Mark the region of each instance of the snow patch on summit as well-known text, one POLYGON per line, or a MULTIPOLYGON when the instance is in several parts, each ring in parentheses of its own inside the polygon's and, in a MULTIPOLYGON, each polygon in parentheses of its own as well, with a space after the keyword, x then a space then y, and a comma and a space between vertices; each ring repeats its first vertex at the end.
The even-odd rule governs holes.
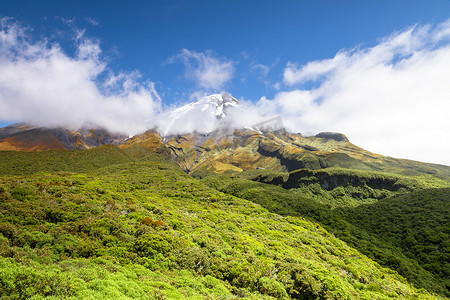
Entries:
POLYGON ((218 119, 223 119, 227 116, 226 112, 229 107, 235 107, 239 105, 239 101, 228 93, 224 92, 221 94, 213 94, 202 98, 194 102, 188 104, 177 109, 172 112, 172 116, 177 117, 181 116, 187 113, 192 113, 199 109, 202 112, 218 119))
POLYGON ((226 111, 228 107, 234 107, 238 106, 239 101, 235 98, 229 94, 225 92, 223 92, 220 96, 216 94, 211 96, 216 97, 215 101, 216 109, 214 116, 219 119, 223 119, 226 118, 226 111))
POLYGON ((222 94, 214 94, 201 98, 194 102, 190 103, 166 113, 162 119, 160 120, 158 128, 163 135, 180 134, 190 132, 195 132, 208 133, 213 131, 219 127, 226 127, 232 125, 226 120, 234 111, 239 110, 239 100, 224 91, 222 94))

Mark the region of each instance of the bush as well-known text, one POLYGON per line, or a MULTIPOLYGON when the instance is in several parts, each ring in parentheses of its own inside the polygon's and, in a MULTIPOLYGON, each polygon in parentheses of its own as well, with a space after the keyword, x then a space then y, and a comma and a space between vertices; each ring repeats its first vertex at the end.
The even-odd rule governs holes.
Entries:
POLYGON ((27 246, 31 248, 41 248, 45 245, 51 245, 53 240, 52 236, 48 234, 43 233, 39 231, 34 231, 30 232, 26 231, 24 232, 18 236, 15 242, 16 245, 22 247, 27 246))
POLYGON ((138 255, 146 257, 152 257, 159 253, 163 254, 169 252, 171 249, 171 245, 168 240, 164 237, 160 235, 156 234, 145 234, 138 239, 134 242, 133 249, 138 255))
POLYGON ((206 252, 199 248, 195 247, 188 247, 190 248, 185 248, 174 251, 175 261, 181 269, 189 269, 195 271, 196 273, 204 275, 210 273, 211 262, 206 252))
POLYGON ((36 194, 35 193, 35 192, 28 187, 14 187, 16 188, 12 189, 10 193, 12 197, 16 200, 24 202, 29 201, 35 199, 36 194))
POLYGON ((288 298, 288 295, 283 285, 279 282, 274 279, 266 277, 261 277, 258 281, 258 287, 260 292, 267 295, 272 296, 278 299, 283 299, 288 298))
POLYGON ((0 233, 4 235, 3 236, 7 238, 11 241, 14 241, 17 236, 19 233, 19 232, 16 226, 13 224, 5 222, 6 223, 0 223, 0 233))

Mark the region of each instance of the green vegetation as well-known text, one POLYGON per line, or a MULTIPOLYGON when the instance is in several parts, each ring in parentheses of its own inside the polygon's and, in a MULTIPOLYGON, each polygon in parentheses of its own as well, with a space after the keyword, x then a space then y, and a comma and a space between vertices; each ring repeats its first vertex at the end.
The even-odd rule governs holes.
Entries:
MULTIPOLYGON (((340 207, 351 207, 369 203, 374 203, 381 199, 397 195, 408 193, 412 191, 425 189, 450 187, 449 182, 430 175, 410 176, 379 172, 353 170, 338 168, 329 168, 318 170, 302 169, 294 171, 290 173, 274 172, 267 170, 253 170, 231 175, 232 181, 240 182, 235 178, 241 178, 263 183, 267 183, 289 189, 289 193, 294 194, 301 199, 310 199, 316 202, 329 205, 333 208, 340 207)), ((199 171, 192 175, 199 178, 210 176, 210 173, 201 174, 199 171)))
MULTIPOLYGON (((333 192, 309 185, 316 198, 285 198, 290 194, 301 195, 301 188, 297 189, 297 194, 278 186, 259 183, 242 178, 208 177, 201 181, 188 176, 174 163, 163 156, 135 151, 132 158, 116 147, 108 146, 85 151, 52 151, 40 153, 2 153, 2 173, 9 176, 0 177, 0 298, 11 299, 297 299, 440 299, 423 289, 414 288, 395 271, 381 266, 330 233, 323 226, 299 216, 319 213, 318 207, 329 207, 316 201, 318 188, 325 194, 333 192), (287 215, 295 212, 298 216, 281 216, 243 198, 248 198, 270 209, 287 215), (311 206, 305 211, 299 210, 303 205, 293 205, 302 199, 311 206), (18 166, 20 162, 27 164, 28 168, 18 166), (239 194, 240 198, 229 194, 239 194)), ((330 213, 330 209, 323 209, 324 214, 330 213)), ((346 211, 341 215, 347 219, 346 211)))
POLYGON ((46 171, 91 172, 99 168, 115 164, 121 164, 131 162, 131 158, 122 151, 117 146, 111 145, 104 145, 88 150, 68 150, 64 151, 58 150, 51 150, 39 152, 0 151, 0 176, 9 175, 30 175, 39 172, 46 171))
MULTIPOLYGON (((450 201, 450 188, 443 188, 418 191, 382 200, 374 205, 363 205, 357 208, 342 211, 342 214, 348 222, 359 228, 363 228, 368 232, 381 238, 401 250, 404 255, 415 260, 426 270, 434 275, 436 283, 440 283, 446 296, 450 296, 450 201)), ((406 268, 398 261, 393 258, 388 258, 394 260, 382 261, 383 264, 393 266, 408 278, 413 278, 417 275, 406 268)), ((352 244, 359 243, 354 238, 352 244)))
POLYGON ((449 186, 447 182, 429 176, 411 177, 364 171, 365 172, 338 169, 316 171, 308 170, 299 170, 288 174, 271 174, 265 170, 252 171, 234 178, 215 175, 206 176, 201 180, 208 185, 228 194, 250 200, 261 205, 271 211, 282 215, 301 216, 317 222, 341 239, 382 265, 397 271, 417 286, 445 295, 450 296, 449 274, 450 240, 449 220, 450 212, 450 189, 438 187, 449 186), (282 187, 296 187, 287 189, 282 187))

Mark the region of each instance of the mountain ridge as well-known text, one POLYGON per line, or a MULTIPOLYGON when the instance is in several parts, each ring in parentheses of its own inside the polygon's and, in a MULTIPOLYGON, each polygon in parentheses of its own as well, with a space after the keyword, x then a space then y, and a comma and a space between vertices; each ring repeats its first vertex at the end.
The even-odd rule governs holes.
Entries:
POLYGON ((42 128, 24 124, 15 124, 0 129, 0 150, 27 151, 41 151, 63 149, 69 150, 80 149, 90 149, 107 144, 112 144, 124 149, 132 147, 141 147, 149 150, 168 154, 188 173, 204 170, 214 171, 218 173, 229 172, 241 172, 248 169, 269 168, 279 171, 290 172, 297 169, 321 169, 329 167, 338 167, 378 171, 385 171, 411 175, 428 174, 444 177, 450 176, 450 167, 443 165, 418 162, 410 160, 393 158, 376 154, 361 148, 351 143, 344 134, 339 133, 325 132, 313 136, 307 137, 297 133, 289 133, 283 129, 273 130, 263 130, 247 128, 233 131, 228 128, 221 128, 209 133, 195 133, 163 136, 154 129, 131 137, 121 134, 110 133, 104 129, 92 129, 72 130, 61 128, 42 128))

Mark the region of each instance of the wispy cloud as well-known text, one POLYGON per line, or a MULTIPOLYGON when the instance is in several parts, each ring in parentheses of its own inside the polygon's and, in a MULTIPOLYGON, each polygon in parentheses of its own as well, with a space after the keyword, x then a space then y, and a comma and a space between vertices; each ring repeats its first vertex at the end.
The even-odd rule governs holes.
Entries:
POLYGON ((160 111, 161 101, 152 82, 141 80, 137 73, 121 73, 117 75, 108 71, 107 63, 101 58, 101 50, 98 41, 88 39, 82 33, 76 37, 77 49, 76 54, 72 57, 65 53, 58 44, 49 44, 45 41, 32 42, 27 34, 27 30, 11 19, 0 19, 0 119, 6 121, 24 121, 43 126, 67 126, 73 128, 79 128, 85 126, 101 127, 124 133, 135 133, 143 131, 151 127, 151 119, 160 111))
POLYGON ((354 143, 374 152, 425 161, 437 161, 450 165, 448 131, 450 127, 450 103, 449 99, 450 91, 450 20, 437 26, 415 26, 382 39, 376 46, 338 52, 334 58, 314 61, 298 67, 295 63, 289 63, 284 70, 284 82, 287 86, 271 100, 263 98, 257 103, 262 111, 276 112, 283 116, 284 123, 292 130, 309 133, 316 133, 320 131, 338 131, 347 134, 354 143), (302 84, 313 81, 317 87, 312 89, 305 89, 302 84))
POLYGON ((251 65, 251 71, 257 73, 259 77, 266 78, 270 70, 270 67, 263 64, 258 64, 260 63, 251 65))
POLYGON ((191 51, 187 49, 183 49, 179 54, 171 58, 169 62, 174 62, 181 59, 185 66, 185 78, 195 81, 196 86, 207 91, 217 91, 222 89, 226 83, 231 80, 234 72, 233 61, 222 58, 216 57, 212 51, 201 52, 191 51))
POLYGON ((279 58, 277 58, 271 65, 267 65, 259 63, 251 63, 250 66, 250 70, 256 78, 258 80, 263 83, 264 83, 266 90, 271 89, 279 90, 279 83, 273 83, 269 75, 272 71, 273 74, 273 70, 279 63, 279 58))
POLYGON ((291 85, 299 83, 303 83, 307 81, 316 80, 321 76, 326 75, 334 70, 341 64, 344 62, 345 56, 343 53, 338 53, 333 59, 329 59, 320 61, 315 61, 311 62, 300 68, 295 64, 290 61, 284 71, 283 77, 285 84, 291 85))
POLYGON ((100 23, 98 19, 90 17, 87 17, 83 19, 88 23, 93 26, 100 26, 100 23))

